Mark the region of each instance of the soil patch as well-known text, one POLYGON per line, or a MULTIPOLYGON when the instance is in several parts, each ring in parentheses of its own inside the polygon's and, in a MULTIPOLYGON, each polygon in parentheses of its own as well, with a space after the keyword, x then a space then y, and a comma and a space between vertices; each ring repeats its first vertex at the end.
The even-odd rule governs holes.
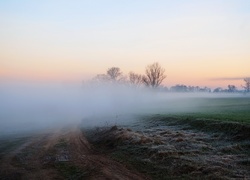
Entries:
POLYGON ((93 150, 91 145, 84 136, 81 130, 76 127, 71 127, 69 128, 64 128, 47 133, 37 135, 21 143, 11 151, 3 151, 2 158, 0 164, 0 179, 50 179, 147 179, 145 176, 135 171, 129 170, 122 164, 106 157, 104 154, 96 153, 97 151, 93 150))

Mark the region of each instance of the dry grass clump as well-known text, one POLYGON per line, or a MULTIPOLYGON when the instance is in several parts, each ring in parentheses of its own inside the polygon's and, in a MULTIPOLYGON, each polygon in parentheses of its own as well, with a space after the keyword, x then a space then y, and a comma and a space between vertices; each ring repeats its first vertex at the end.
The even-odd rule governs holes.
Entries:
POLYGON ((114 126, 109 129, 105 129, 100 131, 95 134, 96 137, 95 141, 100 143, 104 145, 111 145, 114 147, 118 145, 125 144, 141 145, 146 144, 158 144, 156 145, 164 144, 162 141, 160 136, 150 137, 145 134, 139 132, 135 132, 128 128, 119 128, 116 126, 114 126))
POLYGON ((131 129, 114 126, 111 128, 104 129, 98 132, 95 137, 98 137, 94 143, 102 146, 103 147, 112 147, 111 156, 119 161, 128 163, 128 166, 131 166, 136 169, 153 177, 153 179, 233 179, 250 178, 249 167, 249 161, 245 161, 249 156, 249 151, 250 149, 249 142, 244 139, 235 143, 235 133, 231 136, 223 132, 216 132, 216 133, 205 131, 198 129, 191 129, 186 127, 186 123, 182 128, 180 124, 176 125, 171 124, 168 126, 161 123, 152 122, 148 124, 138 125, 138 128, 131 129))

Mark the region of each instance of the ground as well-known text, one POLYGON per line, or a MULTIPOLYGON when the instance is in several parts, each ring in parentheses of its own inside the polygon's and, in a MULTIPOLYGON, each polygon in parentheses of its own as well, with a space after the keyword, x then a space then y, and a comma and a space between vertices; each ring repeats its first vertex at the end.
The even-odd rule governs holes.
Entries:
POLYGON ((12 138, 9 142, 5 142, 5 146, 9 146, 8 148, 2 147, 0 168, 0 179, 75 179, 145 179, 144 175, 127 169, 124 165, 109 158, 104 154, 100 154, 92 149, 79 127, 72 127, 68 128, 64 128, 55 131, 37 135, 34 137, 12 138))
POLYGON ((0 179, 250 179, 250 129, 249 125, 245 124, 226 122, 199 120, 179 119, 158 115, 154 115, 141 118, 125 126, 111 126, 91 128, 84 128, 81 126, 75 126, 64 128, 60 128, 42 133, 22 136, 2 137, 0 149, 0 179))

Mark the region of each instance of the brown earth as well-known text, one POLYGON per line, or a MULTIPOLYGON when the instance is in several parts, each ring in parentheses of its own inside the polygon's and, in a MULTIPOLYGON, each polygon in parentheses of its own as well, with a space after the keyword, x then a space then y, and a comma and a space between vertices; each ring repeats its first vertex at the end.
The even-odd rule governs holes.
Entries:
POLYGON ((37 135, 34 137, 30 138, 22 144, 13 150, 2 154, 0 166, 0 179, 6 180, 15 179, 93 179, 147 179, 145 176, 135 171, 128 170, 124 165, 108 158, 108 157, 103 154, 96 153, 88 142, 79 128, 75 127, 65 128, 55 131, 37 135))

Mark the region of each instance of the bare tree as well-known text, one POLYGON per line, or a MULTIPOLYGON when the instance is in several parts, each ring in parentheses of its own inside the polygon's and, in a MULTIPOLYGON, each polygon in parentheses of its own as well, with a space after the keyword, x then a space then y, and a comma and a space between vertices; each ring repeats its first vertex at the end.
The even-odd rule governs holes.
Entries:
POLYGON ((166 77, 164 74, 165 70, 156 62, 157 63, 154 63, 146 67, 146 75, 143 76, 142 79, 143 82, 146 86, 155 88, 159 86, 166 77))
POLYGON ((235 85, 228 85, 228 92, 236 92, 237 89, 235 85))
POLYGON ((105 74, 98 74, 92 79, 96 82, 107 82, 109 79, 107 75, 105 74))
POLYGON ((241 86, 245 89, 246 92, 250 92, 250 77, 244 79, 245 83, 245 86, 241 86))
POLYGON ((130 72, 129 75, 129 82, 133 85, 137 87, 141 85, 142 83, 142 75, 134 73, 135 72, 130 72))
POLYGON ((93 80, 97 82, 103 82, 101 83, 108 82, 124 82, 126 81, 126 77, 122 75, 122 73, 120 69, 121 68, 116 67, 112 67, 107 70, 106 74, 99 74, 94 77, 93 80))
POLYGON ((107 72, 107 76, 111 79, 109 80, 115 81, 119 80, 122 76, 122 72, 121 72, 120 68, 116 67, 112 67, 108 69, 107 72))

